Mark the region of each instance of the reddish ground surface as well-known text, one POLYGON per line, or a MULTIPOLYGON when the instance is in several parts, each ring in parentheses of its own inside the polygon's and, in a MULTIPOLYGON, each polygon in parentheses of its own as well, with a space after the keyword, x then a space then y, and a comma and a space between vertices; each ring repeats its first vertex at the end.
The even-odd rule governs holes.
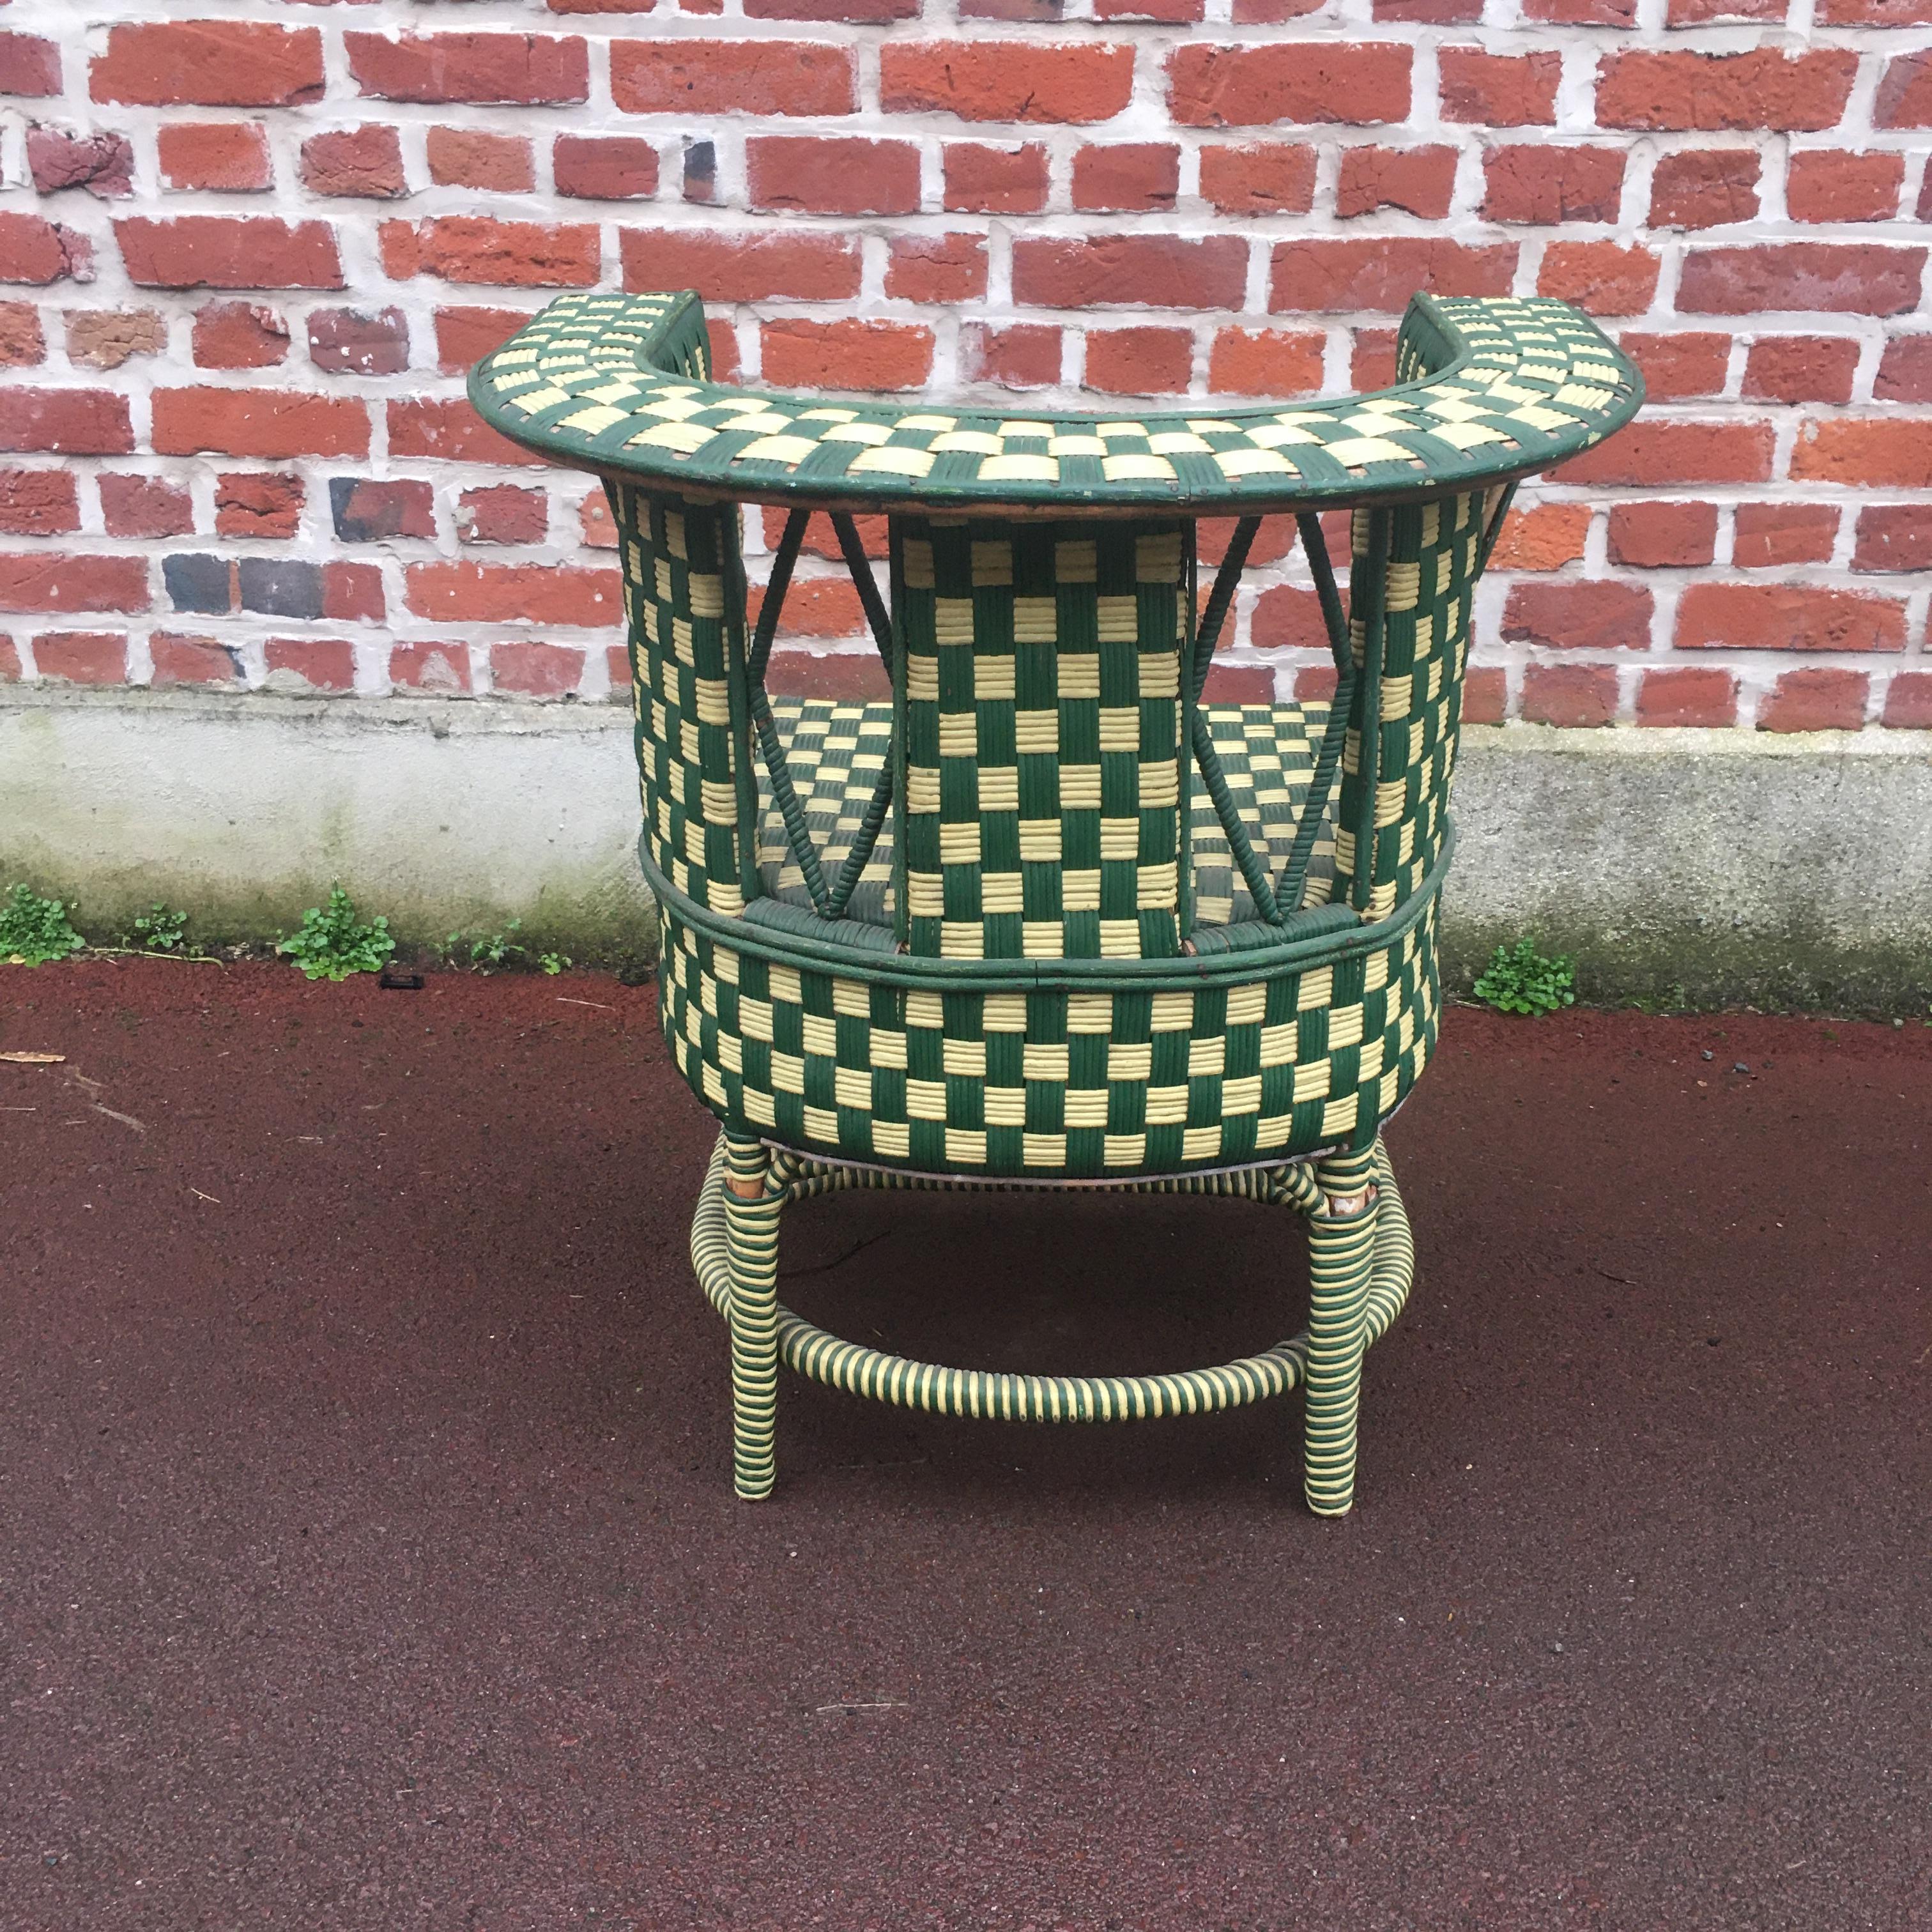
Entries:
MULTIPOLYGON (((1410 1312, 1370 1360, 1358 1509, 1339 1525, 1303 1513, 1293 1405, 1131 1430, 1037 1432, 918 1419, 786 1382, 778 1497, 752 1507, 730 1496, 722 1332, 689 1279, 685 1228, 711 1132, 667 1067, 646 993, 602 980, 435 979, 420 993, 304 986, 288 968, 130 963, 0 970, 0 1049, 62 1052, 64 1065, 0 1069, 0 1924, 44 1932, 209 1928, 1121 1928, 1121 1932, 1922 1928, 1932 1922, 1932 1757, 1928 1757, 1932 1030, 1749 1018, 1449 1017, 1437 1066, 1391 1132, 1424 1262, 1410 1312)), ((836 1329, 927 1356, 1014 1367, 1172 1367, 1240 1353, 1296 1325, 1303 1246, 1294 1222, 1223 1203, 870 1196, 813 1205, 790 1222, 788 1298, 836 1329)))

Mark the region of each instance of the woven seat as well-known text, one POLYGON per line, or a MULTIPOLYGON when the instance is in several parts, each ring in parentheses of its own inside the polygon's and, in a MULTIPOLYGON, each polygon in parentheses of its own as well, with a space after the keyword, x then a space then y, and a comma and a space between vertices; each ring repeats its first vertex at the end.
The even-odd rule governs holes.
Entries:
POLYGON ((1414 300, 1399 334, 1396 386, 1364 398, 1113 418, 753 393, 712 382, 701 307, 689 294, 564 296, 472 372, 471 398, 506 436, 605 480, 624 584, 643 815, 639 859, 662 913, 659 1018, 680 1071, 722 1126, 692 1231, 694 1264, 730 1331, 736 1487, 748 1497, 770 1490, 778 1364, 846 1390, 944 1412, 1036 1421, 1150 1418, 1306 1388, 1306 1493, 1324 1514, 1351 1504, 1361 1356, 1403 1305, 1414 1252, 1379 1130, 1426 1065, 1438 1016, 1436 908, 1454 844, 1448 808, 1475 590, 1518 478, 1586 450, 1627 421, 1642 396, 1634 369, 1585 316, 1550 300, 1414 300), (940 1368, 836 1340, 783 1310, 776 1296, 777 1229, 785 1207, 841 1186, 1094 1186, 1218 1196, 1296 1209, 1310 1224, 1310 1321, 1298 1334, 1243 1361, 1168 1376, 1020 1376, 940 1368), (1292 513, 1336 670, 1333 704, 1210 705, 1203 692, 1261 515, 1292 513), (890 704, 841 705, 770 697, 764 675, 807 523, 829 514, 893 692, 890 704), (787 512, 754 622, 743 560, 745 505, 787 512), (1208 515, 1238 520, 1211 584, 1200 568, 1196 526, 1208 515), (884 594, 852 518, 885 512, 890 555, 884 594), (1346 596, 1317 512, 1351 511, 1346 596))
MULTIPOLYGON (((770 704, 808 830, 825 867, 836 870, 849 858, 891 748, 892 706, 889 700, 856 704, 776 697, 770 704)), ((1274 873, 1287 862, 1329 710, 1320 703, 1203 706, 1210 734, 1252 847, 1274 873)), ((1254 900, 1241 878, 1212 801, 1203 793, 1192 801, 1192 838, 1196 917, 1202 926, 1226 926, 1256 917, 1254 900)), ((809 912, 813 902, 767 776, 761 772, 758 866, 766 895, 809 912)), ((892 827, 882 827, 848 906, 850 919, 886 931, 893 931, 892 827)), ((1327 903, 1333 884, 1334 826, 1325 820, 1314 850, 1304 904, 1327 903)))

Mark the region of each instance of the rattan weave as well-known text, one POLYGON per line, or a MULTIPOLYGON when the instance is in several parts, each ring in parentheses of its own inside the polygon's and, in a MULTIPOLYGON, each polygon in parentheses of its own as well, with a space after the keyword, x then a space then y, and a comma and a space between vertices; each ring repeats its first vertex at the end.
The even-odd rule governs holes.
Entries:
POLYGON ((755 394, 715 384, 694 296, 565 296, 473 372, 471 395, 506 435, 604 476, 615 518, 628 628, 645 872, 663 912, 660 1018, 679 1068, 723 1128, 692 1235, 699 1276, 730 1327, 739 1490, 770 1489, 778 1362, 843 1388, 938 1411, 1029 1420, 1102 1420, 1213 1408, 1305 1387, 1308 1499, 1331 1514, 1351 1502, 1361 1357, 1407 1294, 1413 1252, 1378 1131, 1427 1064, 1438 1019, 1436 900, 1454 844, 1448 812, 1476 587, 1518 476, 1584 449, 1627 420, 1642 394, 1633 368, 1585 317, 1549 301, 1416 301, 1403 322, 1394 389, 1300 407, 1124 418, 1040 416, 755 394), (787 1204, 843 1186, 1110 1186, 1232 1196, 1298 1208, 1311 1226, 1311 1318, 1302 1335, 1241 1363, 1165 1378, 1012 1377, 920 1365, 824 1335, 776 1303, 776 1231, 787 1204), (1261 509, 1294 511, 1337 668, 1333 704, 1212 705, 1202 693, 1261 509), (771 698, 764 676, 806 518, 829 510, 892 686, 890 704, 841 705, 771 698), (741 554, 744 502, 780 502, 790 510, 754 625, 741 554), (887 511, 889 596, 881 598, 849 512, 887 511), (1196 556, 1196 518, 1242 517, 1211 586, 1196 556), (1315 511, 1352 507, 1346 598, 1315 511))

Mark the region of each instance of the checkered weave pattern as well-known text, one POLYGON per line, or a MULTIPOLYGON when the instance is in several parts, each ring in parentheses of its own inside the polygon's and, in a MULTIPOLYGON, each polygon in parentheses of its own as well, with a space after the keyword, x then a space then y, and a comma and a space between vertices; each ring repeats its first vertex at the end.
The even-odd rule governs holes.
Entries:
MULTIPOLYGON (((778 697, 771 702, 807 825, 829 876, 842 868, 862 826, 880 773, 891 754, 892 707, 889 702, 848 704, 778 697)), ((1292 847, 1328 707, 1317 703, 1203 706, 1215 750, 1252 847, 1270 873, 1280 872, 1292 847)), ((1195 924, 1226 926, 1256 916, 1212 802, 1197 784, 1190 795, 1195 924)), ((758 861, 761 886, 768 896, 808 911, 813 902, 766 778, 762 782, 758 861)), ((894 930, 893 834, 890 821, 876 843, 848 908, 853 919, 894 930)), ((1334 886, 1332 822, 1324 818, 1304 904, 1325 903, 1334 886)))
POLYGON ((1371 666, 1366 598, 1354 598, 1349 645, 1358 671, 1355 711, 1345 743, 1336 848, 1339 898, 1349 898, 1370 917, 1384 917, 1408 896, 1440 856, 1456 746, 1473 596, 1490 532, 1504 495, 1500 487, 1380 512, 1358 508, 1351 521, 1354 580, 1359 584, 1370 570, 1378 518, 1386 526, 1387 562, 1380 574, 1378 650, 1371 666), (1358 878, 1358 851, 1372 787, 1372 838, 1364 878, 1358 878), (1372 734, 1366 766, 1363 756, 1365 730, 1372 734))
POLYGON ((956 990, 909 984, 855 955, 850 970, 790 964, 732 945, 671 913, 664 923, 661 1020, 683 1076, 730 1129, 812 1154, 932 1172, 1102 1179, 1284 1160, 1338 1144, 1364 1144, 1413 1084, 1434 1044, 1439 1001, 1432 898, 1420 917, 1385 944, 1318 966, 1222 978, 1191 988, 956 990))
POLYGON ((904 659, 900 872, 902 934, 914 956, 966 958, 1174 957, 1182 937, 1179 859, 1187 711, 1181 676, 1186 532, 1173 521, 1036 525, 908 520, 896 528, 897 610, 904 659))
POLYGON ((1374 394, 1277 407, 1126 418, 1052 414, 1034 418, 883 403, 820 404, 794 395, 759 394, 704 380, 699 298, 686 293, 565 294, 472 371, 470 399, 494 428, 558 460, 652 479, 676 490, 708 488, 752 500, 844 500, 877 507, 989 504, 1213 508, 1212 512, 1346 501, 1364 493, 1427 498, 1448 488, 1545 467, 1598 441, 1633 414, 1642 394, 1634 368, 1586 316, 1562 302, 1539 298, 1415 298, 1403 326, 1404 386, 1374 394))

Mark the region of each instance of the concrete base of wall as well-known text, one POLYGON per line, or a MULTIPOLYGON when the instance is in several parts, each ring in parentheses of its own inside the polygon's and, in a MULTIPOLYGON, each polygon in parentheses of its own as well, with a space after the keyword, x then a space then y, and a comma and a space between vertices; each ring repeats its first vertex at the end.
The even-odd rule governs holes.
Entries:
MULTIPOLYGON (((608 963, 650 956, 656 922, 632 856, 638 810, 627 717, 621 707, 320 700, 170 692, 56 693, 26 686, 0 694, 0 887, 18 878, 77 902, 82 929, 106 934, 158 898, 188 909, 205 940, 262 940, 284 932, 339 878, 368 912, 385 910, 405 941, 434 942, 453 930, 494 931, 516 918, 528 943, 608 963)), ((1722 731, 1560 730, 1516 725, 1466 731, 1456 798, 1461 848, 1445 899, 1444 958, 1454 983, 1465 986, 1495 945, 1533 934, 1545 950, 1574 952, 1586 997, 1925 1012, 1932 995, 1932 746, 1900 733, 1780 737, 1722 731)))

